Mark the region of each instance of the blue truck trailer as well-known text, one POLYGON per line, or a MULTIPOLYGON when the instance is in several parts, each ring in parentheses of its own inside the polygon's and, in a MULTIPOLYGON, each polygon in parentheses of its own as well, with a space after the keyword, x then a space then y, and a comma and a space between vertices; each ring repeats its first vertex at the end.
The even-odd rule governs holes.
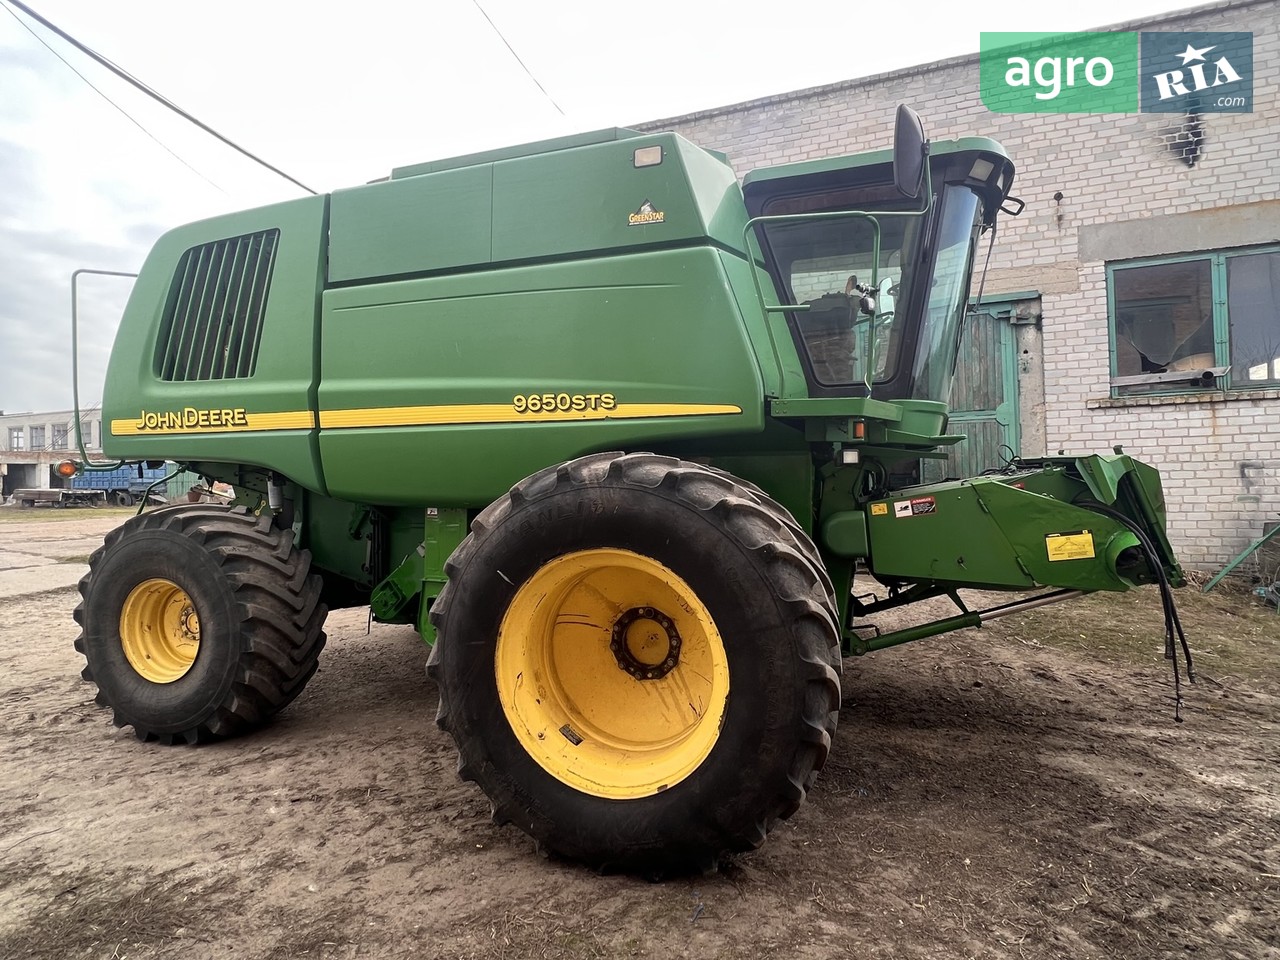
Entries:
MULTIPOLYGON (((113 471, 90 471, 74 476, 70 482, 71 489, 104 491, 106 503, 121 506, 130 506, 142 499, 153 485, 167 476, 170 468, 163 466, 153 468, 142 464, 125 465, 113 471)), ((167 502, 168 496, 166 485, 162 484, 151 490, 150 499, 154 502, 167 502)))

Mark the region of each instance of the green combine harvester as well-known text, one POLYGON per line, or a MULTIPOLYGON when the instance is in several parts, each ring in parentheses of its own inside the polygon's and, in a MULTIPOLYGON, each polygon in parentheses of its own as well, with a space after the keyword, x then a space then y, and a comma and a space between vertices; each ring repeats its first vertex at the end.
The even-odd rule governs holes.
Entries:
POLYGON ((439 686, 439 724, 457 741, 460 774, 489 795, 496 822, 516 824, 547 849, 598 866, 642 871, 702 867, 761 844, 773 824, 797 811, 828 753, 840 706, 841 659, 1089 592, 1159 584, 1174 631, 1168 588, 1184 581, 1165 534, 1165 509, 1158 472, 1122 454, 1012 461, 1001 473, 918 485, 918 464, 964 439, 947 433, 947 402, 980 237, 1022 204, 1009 197, 1014 167, 998 143, 982 138, 927 144, 915 113, 899 107, 894 150, 756 169, 739 182, 724 157, 671 134, 610 130, 397 169, 388 180, 181 226, 160 239, 142 268, 118 331, 105 384, 103 451, 123 461, 169 461, 236 490, 235 505, 181 504, 143 512, 109 535, 82 582, 77 646, 104 703, 143 740, 190 744, 254 730, 297 696, 318 667, 326 610, 367 604, 378 621, 413 625, 431 648, 428 670, 439 686), (956 615, 882 634, 868 617, 935 596, 954 599, 956 615), (956 592, 963 588, 1016 591, 1014 602, 971 612, 956 592))

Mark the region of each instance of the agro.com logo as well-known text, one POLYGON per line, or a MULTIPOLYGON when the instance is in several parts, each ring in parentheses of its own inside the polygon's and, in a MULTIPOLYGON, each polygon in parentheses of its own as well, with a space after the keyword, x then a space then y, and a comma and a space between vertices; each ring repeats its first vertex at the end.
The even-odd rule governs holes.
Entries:
POLYGON ((1087 32, 1055 34, 1031 33, 985 33, 981 34, 980 94, 987 107, 996 113, 1106 113, 1155 112, 1252 112, 1252 33, 1221 33, 1087 32))

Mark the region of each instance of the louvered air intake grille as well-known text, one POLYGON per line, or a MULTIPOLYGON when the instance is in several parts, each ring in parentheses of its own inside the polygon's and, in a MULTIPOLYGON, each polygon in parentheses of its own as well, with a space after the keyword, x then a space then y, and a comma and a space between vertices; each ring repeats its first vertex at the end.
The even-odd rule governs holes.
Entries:
POLYGON ((195 381, 252 377, 255 370, 267 297, 280 231, 273 229, 196 246, 184 252, 176 270, 157 339, 156 365, 159 378, 166 381, 195 381))

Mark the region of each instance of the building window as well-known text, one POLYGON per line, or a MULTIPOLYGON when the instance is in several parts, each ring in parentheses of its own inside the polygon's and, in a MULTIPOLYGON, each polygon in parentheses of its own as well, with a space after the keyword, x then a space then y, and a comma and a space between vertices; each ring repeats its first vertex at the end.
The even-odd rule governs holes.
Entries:
POLYGON ((30 434, 31 450, 43 450, 46 445, 46 427, 42 425, 40 426, 32 426, 29 428, 30 434))
POLYGON ((63 450, 67 449, 68 434, 68 424, 54 424, 52 430, 52 440, 51 449, 58 450, 63 450))
POLYGON ((25 449, 25 443, 24 428, 20 427, 14 427, 9 429, 9 449, 12 451, 21 451, 25 449))
POLYGON ((92 447, 93 443, 92 436, 93 436, 92 427, 92 421, 81 420, 81 438, 83 443, 86 448, 92 447))
POLYGON ((1279 388, 1280 384, 1280 247, 1221 251, 1153 261, 1109 264, 1108 285, 1112 348, 1112 387, 1115 395, 1220 389, 1279 388))

